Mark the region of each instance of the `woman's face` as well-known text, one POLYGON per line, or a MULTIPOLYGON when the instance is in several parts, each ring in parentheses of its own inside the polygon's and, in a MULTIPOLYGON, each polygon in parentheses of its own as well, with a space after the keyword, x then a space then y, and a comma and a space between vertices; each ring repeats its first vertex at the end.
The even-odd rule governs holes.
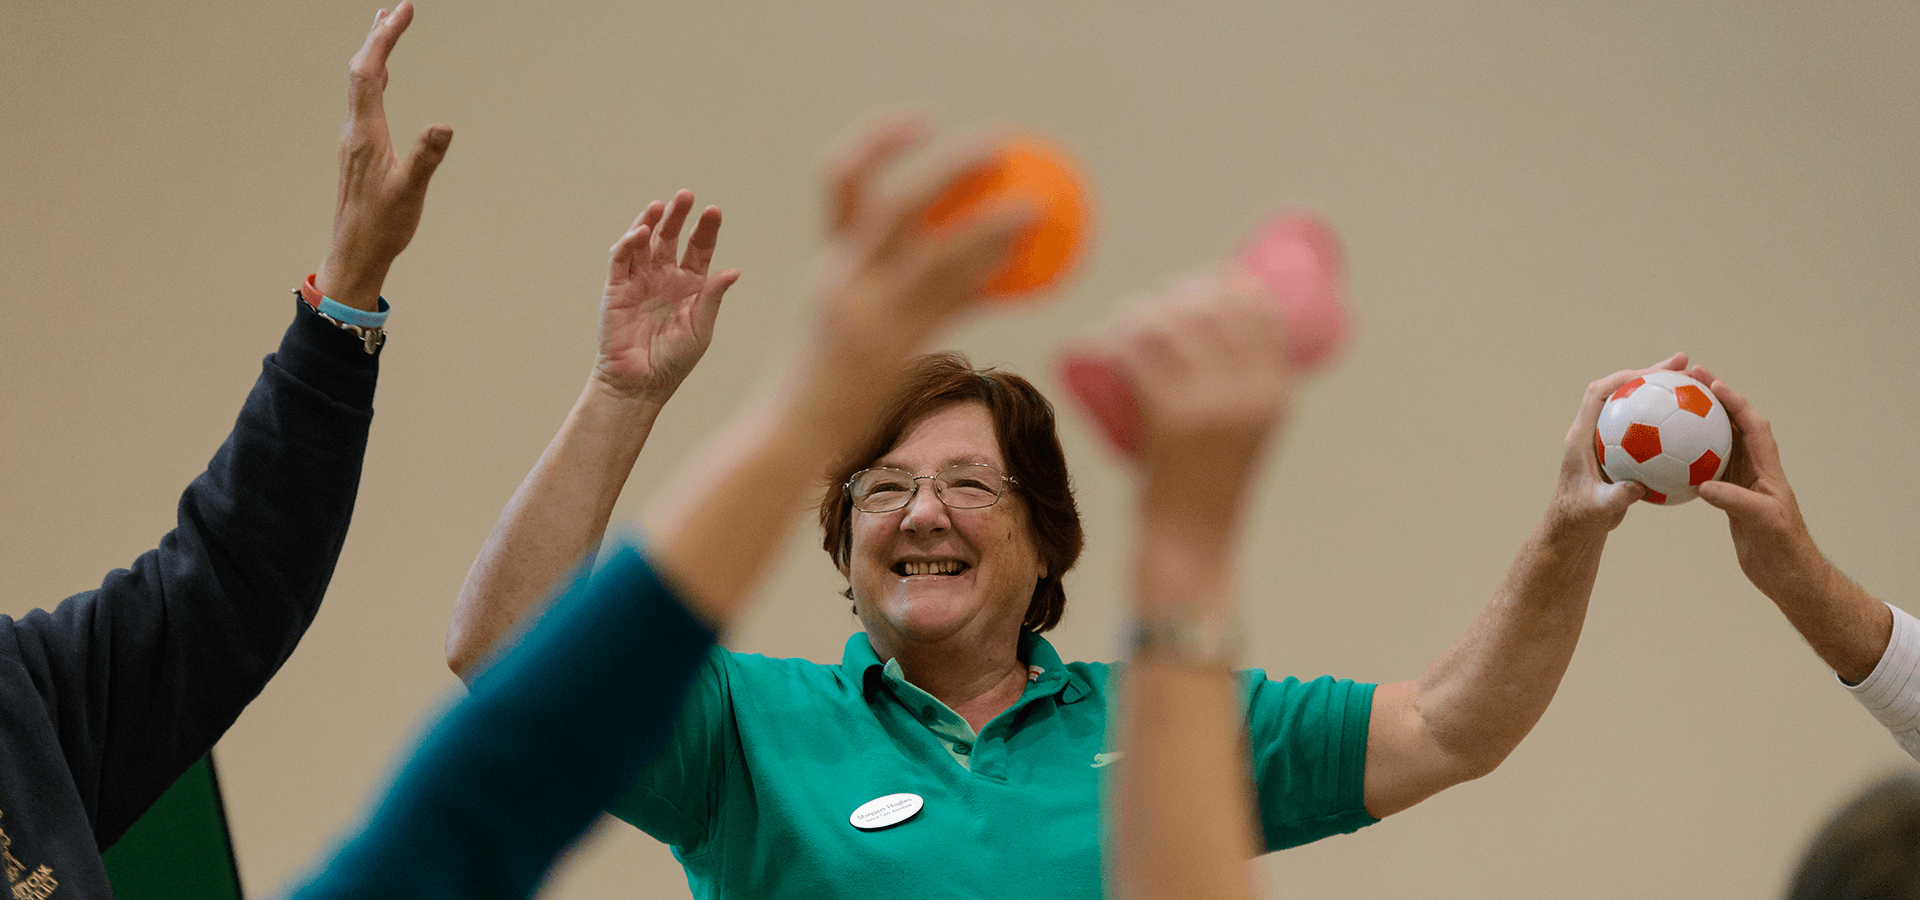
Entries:
MULTIPOLYGON (((912 500, 902 509, 877 514, 853 510, 848 577, 860 619, 878 651, 889 655, 907 644, 960 640, 1004 641, 1016 637, 1038 580, 1046 574, 1031 537, 1026 508, 1017 490, 1009 489, 994 505, 976 509, 949 509, 937 498, 931 480, 921 480, 912 500)), ((917 475, 933 475, 957 463, 984 463, 1006 472, 990 413, 984 404, 968 401, 937 410, 914 423, 893 448, 870 466, 895 468, 917 475)))

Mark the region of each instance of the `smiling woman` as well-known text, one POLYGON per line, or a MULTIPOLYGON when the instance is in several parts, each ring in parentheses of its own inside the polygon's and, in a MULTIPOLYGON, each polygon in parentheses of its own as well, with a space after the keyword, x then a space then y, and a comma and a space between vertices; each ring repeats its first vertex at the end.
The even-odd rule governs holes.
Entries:
MULTIPOLYGON (((949 355, 911 356, 925 308, 937 309, 970 283, 919 260, 911 228, 862 229, 877 210, 927 203, 938 185, 923 184, 889 200, 873 190, 884 170, 922 137, 912 125, 883 129, 849 155, 830 181, 828 222, 846 285, 887 287, 898 306, 863 303, 855 289, 827 332, 845 338, 815 352, 840 388, 900 386, 862 406, 820 402, 799 422, 763 410, 796 438, 769 456, 788 464, 831 440, 840 464, 816 471, 832 484, 819 507, 824 543, 861 623, 837 665, 717 649, 701 664, 664 751, 608 811, 673 847, 697 897, 787 898, 863 895, 888 884, 915 895, 1100 897, 1105 781, 1161 771, 1166 754, 1121 758, 1115 665, 1064 661, 1043 636, 1064 613, 1063 578, 1079 558, 1084 539, 1051 405, 1026 380, 949 355)), ((1207 770, 1249 788, 1258 823, 1246 852, 1273 851, 1356 830, 1497 767, 1545 712, 1576 644, 1606 536, 1637 497, 1628 486, 1601 483, 1588 439, 1601 399, 1640 370, 1590 384, 1548 512, 1478 621, 1416 680, 1374 685, 1322 676, 1306 682, 1221 667, 1226 626, 1215 615, 1229 569, 1217 519, 1246 498, 1244 473, 1255 470, 1289 385, 1285 326, 1271 301, 1209 283, 1181 282, 1102 341, 1153 411, 1147 452, 1132 562, 1141 578, 1135 645, 1171 647, 1208 665, 1220 720, 1244 725, 1247 771, 1218 759, 1207 770), (1177 399, 1155 396, 1170 384, 1186 385, 1177 399)), ((629 265, 616 265, 602 305, 601 354, 572 414, 505 510, 462 589, 449 635, 449 663, 463 675, 538 605, 547 584, 593 551, 658 412, 706 349, 728 273, 708 276, 720 219, 716 209, 698 218, 685 256, 674 258, 693 200, 686 192, 645 212, 635 229, 658 229, 629 265)), ((688 505, 711 519, 680 557, 740 593, 757 569, 741 548, 766 543, 776 523, 712 503, 688 505)), ((1243 805, 1213 803, 1189 812, 1241 816, 1243 805)), ((1194 732, 1166 729, 1174 745, 1194 732)), ((1655 368, 1685 368, 1680 355, 1655 368)))
POLYGON ((864 504, 856 482, 865 482, 870 502, 873 482, 848 474, 841 489, 831 489, 822 505, 827 547, 849 582, 848 594, 877 655, 897 662, 908 681, 938 696, 976 732, 1021 695, 1029 672, 1017 653, 1023 628, 1038 633, 1056 624, 1065 605, 1061 578, 1079 556, 1083 535, 1046 403, 1024 380, 1004 373, 977 373, 956 356, 937 356, 921 361, 911 388, 896 399, 889 422, 910 422, 899 435, 883 429, 869 444, 889 446, 877 459, 853 458, 864 470, 932 474, 904 476, 914 485, 925 476, 935 485, 934 491, 898 490, 901 478, 877 482, 894 501, 864 504), (940 488, 956 471, 976 470, 975 487, 940 488), (1015 418, 1046 426, 1026 430, 1000 424, 1015 418), (1026 474, 1009 459, 1022 459, 1036 474, 1026 474), (999 482, 1004 478, 1021 487, 1006 491, 999 482), (979 495, 956 502, 956 494, 979 495))
MULTIPOLYGON (((819 505, 824 548, 844 577, 862 628, 848 639, 838 666, 716 649, 696 673, 664 750, 609 811, 673 847, 696 895, 783 898, 855 895, 877 884, 913 885, 916 897, 943 893, 926 879, 929 861, 938 859, 945 884, 966 895, 1093 897, 1102 893, 1101 802, 1104 781, 1126 765, 1108 739, 1114 670, 1104 663, 1066 663, 1041 634, 1060 622, 1066 599, 1061 580, 1080 557, 1084 537, 1051 403, 1024 378, 940 353, 896 362, 904 373, 847 374, 865 384, 887 374, 896 390, 863 410, 825 404, 806 432, 854 439, 826 475, 832 487, 819 505)), ((617 268, 602 309, 601 356, 574 412, 503 514, 462 591, 449 636, 449 663, 465 677, 536 607, 547 584, 593 550, 658 411, 705 350, 719 298, 706 268, 717 236, 718 211, 701 216, 686 256, 676 261, 674 243, 693 206, 685 192, 642 216, 660 234, 635 270, 617 268)), ((1239 681, 1269 850, 1369 825, 1362 787, 1372 686, 1329 678, 1272 680, 1253 669, 1239 681)), ((917 138, 898 128, 882 131, 848 158, 834 182, 829 220, 840 231, 874 201, 865 185, 917 138)), ((685 556, 721 577, 757 519, 718 515, 724 524, 685 556)), ((820 354, 849 366, 903 344, 890 340, 820 354)), ((931 303, 957 288, 929 271, 912 289, 931 303)), ((877 308, 856 320, 877 334, 892 320, 877 308)))
MULTIPOLYGON (((962 462, 993 466, 1009 480, 1005 495, 985 507, 1012 516, 1037 555, 1042 570, 1026 591, 1019 624, 1038 634, 1059 623, 1066 602, 1061 580, 1077 560, 1085 542, 1065 458, 1058 439, 1053 407, 1030 382, 1012 373, 973 369, 966 359, 953 353, 924 356, 862 446, 836 469, 820 505, 823 546, 849 581, 848 598, 856 599, 855 614, 861 614, 852 579, 857 532, 889 522, 884 511, 861 512, 851 491, 839 487, 850 484, 857 470, 883 466, 926 475, 962 462), (1000 509, 1008 497, 1018 501, 1013 509, 1000 509), (908 459, 915 453, 936 458, 908 459)), ((894 525, 924 532, 955 516, 968 523, 979 517, 949 501, 933 504, 953 510, 942 516, 915 493, 894 525)))
MULTIPOLYGON (((934 858, 966 895, 1099 896, 1102 885, 1100 803, 1104 781, 1126 765, 1108 740, 1114 669, 1103 663, 1066 663, 1041 634, 1060 620, 1066 602, 1061 580, 1081 555, 1083 533, 1050 404, 1027 380, 1008 372, 976 369, 960 355, 919 357, 858 447, 831 470, 820 508, 824 547, 843 576, 863 629, 849 638, 839 667, 718 650, 698 679, 666 753, 610 811, 673 846, 700 896, 814 897, 846 895, 849 881, 914 883, 934 858), (876 825, 875 810, 900 810, 876 825)), ((1258 772, 1268 800, 1270 846, 1289 846, 1367 825, 1360 784, 1370 686, 1326 678, 1305 684, 1250 672, 1241 692, 1262 753, 1258 772)))
MULTIPOLYGON (((1115 670, 1105 663, 1066 663, 1041 634, 1061 621, 1066 599, 1061 580, 1081 556, 1083 533, 1052 406, 1029 381, 1008 372, 975 369, 959 355, 897 356, 902 340, 821 352, 844 366, 891 364, 899 369, 844 376, 863 385, 888 376, 892 395, 861 409, 828 403, 798 431, 843 440, 820 510, 824 548, 844 577, 862 628, 848 639, 839 665, 715 649, 696 673, 666 747, 609 812, 673 847, 697 896, 807 897, 855 895, 877 884, 913 885, 916 897, 943 893, 926 879, 929 861, 938 860, 944 883, 964 895, 1094 897, 1103 891, 1101 804, 1104 782, 1126 765, 1108 739, 1115 670)), ((601 356, 575 410, 500 519, 463 589, 449 635, 449 663, 464 677, 535 609, 547 584, 593 551, 659 409, 705 351, 723 284, 706 273, 720 225, 717 210, 702 214, 679 261, 674 244, 693 207, 690 193, 642 214, 658 234, 636 266, 617 267, 602 306, 601 356)), ((1238 676, 1267 850, 1297 845, 1372 823, 1363 794, 1373 686, 1330 678, 1273 680, 1255 669, 1238 676)), ((888 162, 918 141, 911 129, 882 130, 850 156, 833 181, 829 226, 838 234, 877 204, 868 187, 888 162)), ((716 531, 684 556, 720 578, 735 570, 744 536, 765 523, 695 504, 717 517, 716 531)), ((861 334, 910 329, 916 310, 860 309, 861 334)), ((929 271, 907 288, 931 304, 957 289, 949 274, 929 271)))

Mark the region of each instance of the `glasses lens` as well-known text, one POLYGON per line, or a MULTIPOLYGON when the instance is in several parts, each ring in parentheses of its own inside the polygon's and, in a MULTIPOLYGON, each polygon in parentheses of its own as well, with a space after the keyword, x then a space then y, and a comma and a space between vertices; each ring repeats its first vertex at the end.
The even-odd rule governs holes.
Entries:
POLYGON ((970 464, 951 467, 940 473, 935 480, 940 499, 951 508, 968 509, 985 507, 994 504, 1001 496, 1003 480, 1001 473, 992 466, 970 464))
POLYGON ((849 490, 852 501, 856 508, 866 512, 883 512, 903 507, 910 500, 914 489, 914 480, 910 474, 902 471, 884 468, 862 470, 849 481, 849 490))

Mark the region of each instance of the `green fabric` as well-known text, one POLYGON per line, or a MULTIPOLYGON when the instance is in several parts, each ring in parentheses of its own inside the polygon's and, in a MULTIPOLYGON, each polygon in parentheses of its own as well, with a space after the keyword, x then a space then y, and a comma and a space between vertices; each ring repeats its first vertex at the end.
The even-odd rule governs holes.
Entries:
POLYGON ((117 900, 170 900, 192 897, 196 900, 240 900, 242 894, 211 754, 193 764, 102 857, 117 900))
MULTIPOLYGON (((882 670, 882 674, 897 701, 911 711, 917 710, 922 721, 942 743, 956 763, 966 769, 971 769, 971 746, 978 740, 978 734, 966 720, 942 701, 907 681, 897 658, 888 660, 882 670)), ((1029 682, 1037 677, 1030 673, 1029 682)))
MULTIPOLYGON (((1097 663, 1063 663, 1048 641, 1028 634, 1021 657, 1038 669, 1019 702, 983 727, 969 749, 971 770, 958 764, 938 708, 892 686, 864 634, 855 634, 840 666, 715 650, 696 679, 668 747, 610 812, 674 847, 696 897, 771 900, 860 896, 1093 898, 1101 896, 1100 799, 1116 747, 1107 730, 1116 667, 1097 663), (882 830, 861 832, 847 821, 853 810, 876 798, 902 792, 918 794, 926 804, 914 818, 882 830)), ((1329 678, 1271 680, 1258 670, 1243 673, 1252 760, 1268 849, 1298 845, 1373 823, 1362 804, 1366 732, 1374 686, 1329 678)))

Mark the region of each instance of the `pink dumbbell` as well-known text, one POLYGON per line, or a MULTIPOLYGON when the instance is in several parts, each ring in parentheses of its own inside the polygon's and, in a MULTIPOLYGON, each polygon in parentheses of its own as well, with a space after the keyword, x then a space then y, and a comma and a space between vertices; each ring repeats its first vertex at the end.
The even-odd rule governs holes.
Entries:
MULTIPOLYGON (((1342 267, 1337 243, 1330 229, 1314 213, 1290 212, 1272 216, 1254 230, 1226 266, 1239 270, 1221 273, 1228 279, 1242 273, 1279 307, 1286 331, 1287 357, 1296 374, 1305 377, 1328 365, 1344 342, 1350 325, 1341 286, 1342 267)), ((1117 452, 1126 457, 1137 457, 1142 449, 1142 424, 1131 384, 1096 353, 1076 352, 1063 355, 1059 362, 1059 377, 1117 452)))

